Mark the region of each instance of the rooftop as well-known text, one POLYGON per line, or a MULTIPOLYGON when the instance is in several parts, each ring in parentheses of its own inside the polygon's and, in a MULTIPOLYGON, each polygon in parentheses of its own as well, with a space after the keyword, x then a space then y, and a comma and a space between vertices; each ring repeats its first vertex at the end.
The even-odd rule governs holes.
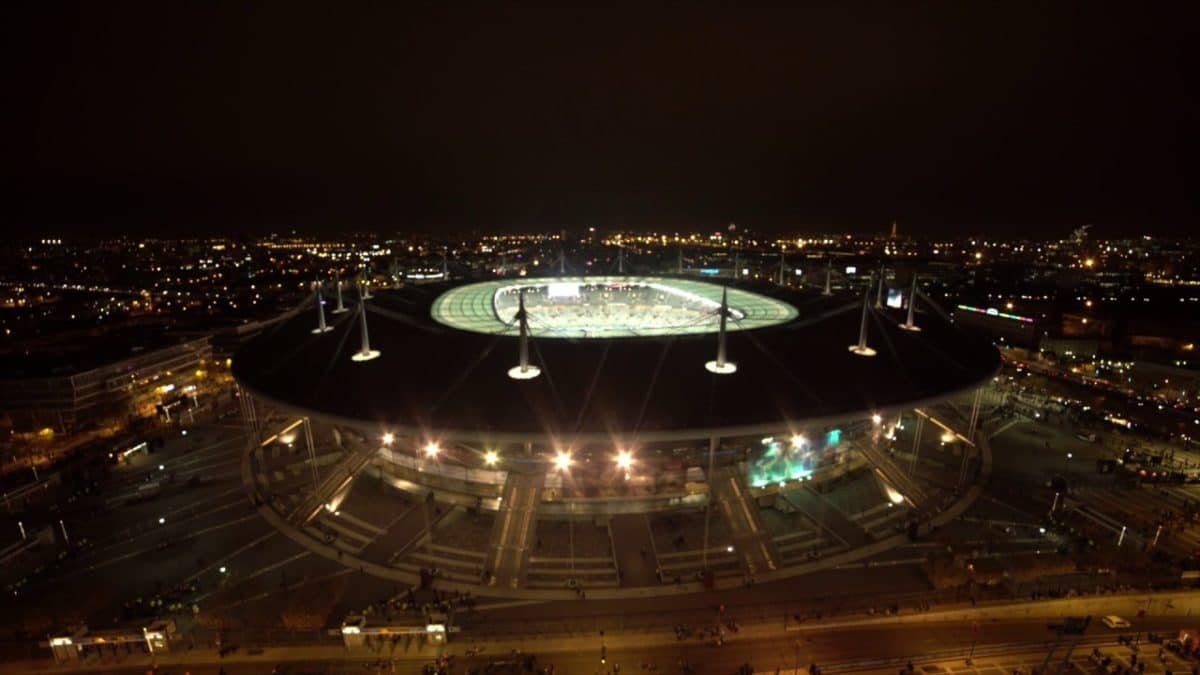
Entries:
POLYGON ((868 341, 878 356, 860 357, 847 350, 858 338, 862 304, 861 295, 823 296, 820 292, 790 290, 767 284, 733 284, 731 298, 742 292, 795 310, 791 318, 763 327, 728 333, 728 358, 738 364, 735 374, 714 375, 704 368, 716 353, 716 336, 710 333, 676 335, 546 339, 533 335, 530 360, 542 369, 541 377, 516 382, 506 374, 519 358, 515 325, 499 335, 456 329, 435 320, 432 313, 445 292, 472 288, 464 284, 446 283, 379 291, 366 303, 371 345, 383 355, 371 361, 355 362, 350 357, 359 349, 360 333, 356 312, 327 315, 333 330, 315 335, 316 312, 303 310, 249 342, 234 358, 234 375, 257 396, 327 419, 438 438, 457 437, 512 441, 553 437, 597 441, 615 436, 645 440, 696 437, 711 429, 726 433, 848 418, 944 397, 986 381, 999 367, 999 354, 988 342, 963 331, 935 312, 918 312, 919 333, 900 330, 900 310, 871 310, 868 341))

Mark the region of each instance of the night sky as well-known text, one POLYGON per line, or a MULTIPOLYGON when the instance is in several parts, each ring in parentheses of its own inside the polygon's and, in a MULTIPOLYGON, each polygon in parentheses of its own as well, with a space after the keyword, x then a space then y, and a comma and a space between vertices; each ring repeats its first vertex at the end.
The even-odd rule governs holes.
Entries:
POLYGON ((894 218, 909 232, 1064 233, 1084 222, 1112 232, 1190 232, 1199 211, 1197 191, 1185 183, 1185 148, 1194 148, 1198 116, 1185 66, 1196 19, 1176 12, 1190 3, 981 2, 846 4, 800 10, 698 9, 686 3, 620 12, 433 4, 171 2, 31 2, 3 12, 4 91, 0 223, 23 232, 220 233, 295 228, 307 231, 476 229, 485 230, 602 226, 709 228, 733 221, 765 231, 884 230, 894 218))

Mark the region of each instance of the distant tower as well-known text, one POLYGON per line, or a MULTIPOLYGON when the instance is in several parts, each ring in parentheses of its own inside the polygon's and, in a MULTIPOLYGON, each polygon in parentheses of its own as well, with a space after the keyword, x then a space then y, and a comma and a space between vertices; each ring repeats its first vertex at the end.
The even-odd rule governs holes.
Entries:
POLYGON ((683 273, 683 249, 682 244, 679 247, 677 255, 677 274, 682 275, 683 273))
POLYGON ((785 278, 786 262, 785 257, 783 253, 780 254, 779 271, 779 275, 778 284, 782 286, 785 285, 785 278))
POLYGON ((527 314, 524 303, 525 289, 521 288, 519 292, 519 307, 516 315, 519 325, 519 364, 508 371, 509 378, 520 380, 526 380, 536 378, 540 373, 540 368, 529 363, 529 354, 528 345, 529 335, 527 314))
POLYGON ((374 297, 370 294, 369 268, 364 268, 362 275, 362 280, 360 288, 360 300, 368 300, 374 297))
POLYGON ((890 239, 898 239, 898 228, 897 223, 895 220, 892 223, 891 228, 890 239))
POLYGON ((864 356, 874 356, 877 352, 867 345, 868 321, 870 306, 870 286, 869 284, 864 294, 859 337, 857 344, 849 346, 849 351, 857 355, 864 356))
POLYGON ((339 314, 348 311, 343 302, 343 296, 342 283, 340 279, 340 275, 335 276, 335 285, 337 297, 337 306, 333 311, 334 314, 339 314))
POLYGON ((371 349, 370 345, 366 313, 366 305, 364 301, 367 297, 363 291, 365 285, 360 285, 359 290, 360 298, 359 309, 361 336, 361 346, 360 351, 351 356, 352 361, 357 362, 363 362, 372 360, 380 356, 380 351, 371 349))
POLYGON ((441 273, 443 281, 449 279, 448 264, 446 252, 443 252, 442 260, 441 273))
POLYGON ((559 266, 559 275, 561 276, 565 275, 565 250, 560 247, 559 266))
POLYGON ((832 273, 832 256, 828 260, 825 278, 825 286, 822 294, 826 296, 832 295, 831 281, 832 273))
POLYGON ((624 272, 624 263, 623 246, 620 244, 618 244, 618 274, 623 276, 624 272))
POLYGON ((318 316, 318 327, 310 332, 314 334, 322 334, 333 329, 327 325, 323 305, 323 297, 321 291, 321 285, 318 280, 314 285, 316 293, 316 301, 318 316))
POLYGON ((723 288, 721 303, 719 313, 718 350, 716 359, 705 364, 705 368, 712 373, 721 375, 734 373, 737 369, 736 364, 727 360, 726 355, 726 345, 727 319, 730 314, 727 301, 727 289, 723 288))
POLYGON ((915 303, 917 299, 918 289, 917 285, 918 281, 917 275, 914 271, 913 276, 906 321, 898 327, 902 329, 913 332, 920 332, 920 327, 916 326, 914 322, 915 303))

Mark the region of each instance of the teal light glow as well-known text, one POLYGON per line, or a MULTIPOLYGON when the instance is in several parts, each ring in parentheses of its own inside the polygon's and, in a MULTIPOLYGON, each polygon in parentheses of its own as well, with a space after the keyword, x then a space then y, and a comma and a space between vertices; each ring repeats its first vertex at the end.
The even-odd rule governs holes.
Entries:
POLYGON ((841 440, 841 429, 834 429, 824 434, 825 443, 821 448, 815 448, 809 443, 804 443, 798 447, 784 441, 772 438, 764 440, 764 450, 749 466, 748 473, 748 481, 752 487, 759 488, 789 481, 806 479, 813 474, 816 463, 826 451, 835 449, 841 440))

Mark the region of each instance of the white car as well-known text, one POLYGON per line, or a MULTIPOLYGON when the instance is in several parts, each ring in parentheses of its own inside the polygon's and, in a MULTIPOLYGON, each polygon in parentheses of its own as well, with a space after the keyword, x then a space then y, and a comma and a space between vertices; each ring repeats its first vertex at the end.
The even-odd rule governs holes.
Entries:
POLYGON ((1127 620, 1119 616, 1113 615, 1107 615, 1102 618, 1102 623, 1107 627, 1111 629, 1126 629, 1131 627, 1131 623, 1127 620))

